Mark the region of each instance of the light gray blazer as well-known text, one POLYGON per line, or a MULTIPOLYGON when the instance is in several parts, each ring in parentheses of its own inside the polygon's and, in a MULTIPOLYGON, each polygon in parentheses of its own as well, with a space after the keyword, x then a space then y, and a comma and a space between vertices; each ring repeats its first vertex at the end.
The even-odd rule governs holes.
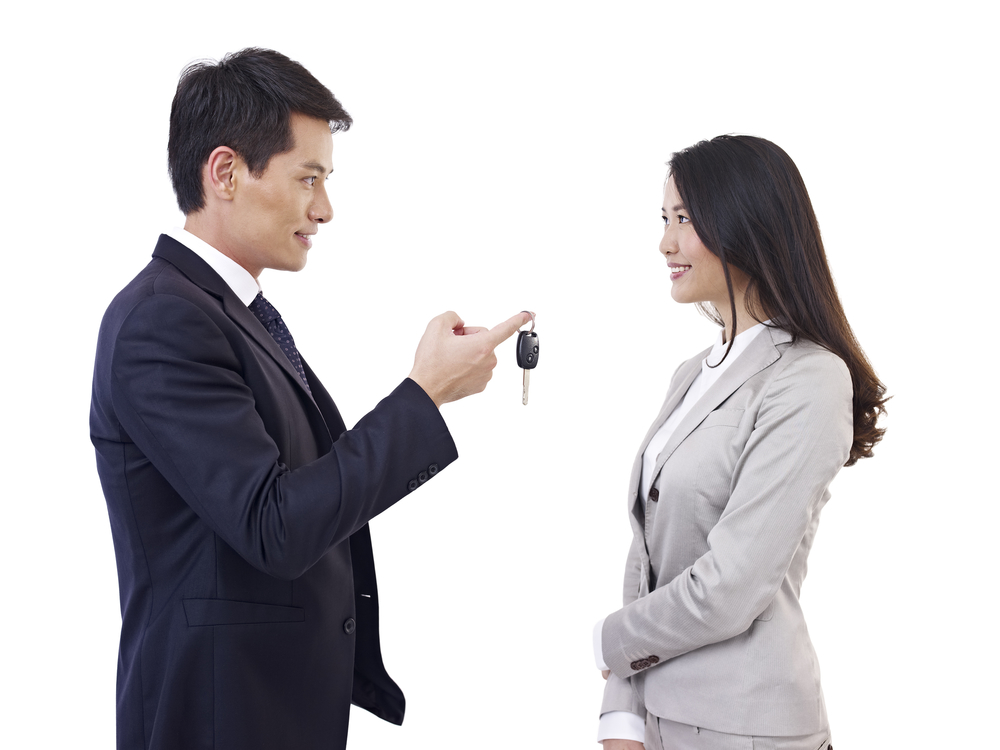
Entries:
POLYGON ((638 496, 642 454, 653 435, 679 403, 698 372, 707 351, 682 364, 673 377, 665 403, 641 445, 631 475, 628 508, 634 537, 626 563, 623 608, 606 617, 602 630, 603 656, 611 672, 601 711, 625 710, 728 733, 771 736, 802 735, 825 730, 828 726, 818 664, 798 602, 821 509, 829 498, 828 486, 848 458, 853 438, 852 382, 843 360, 812 342, 797 341, 780 329, 765 329, 684 417, 658 457, 645 512, 638 496))

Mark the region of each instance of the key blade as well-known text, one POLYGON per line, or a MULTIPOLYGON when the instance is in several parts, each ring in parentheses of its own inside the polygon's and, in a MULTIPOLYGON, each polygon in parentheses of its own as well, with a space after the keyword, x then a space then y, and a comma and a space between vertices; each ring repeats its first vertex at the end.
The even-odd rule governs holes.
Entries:
POLYGON ((526 406, 528 403, 529 390, 530 376, 530 370, 524 368, 523 373, 523 391, 522 404, 526 406))

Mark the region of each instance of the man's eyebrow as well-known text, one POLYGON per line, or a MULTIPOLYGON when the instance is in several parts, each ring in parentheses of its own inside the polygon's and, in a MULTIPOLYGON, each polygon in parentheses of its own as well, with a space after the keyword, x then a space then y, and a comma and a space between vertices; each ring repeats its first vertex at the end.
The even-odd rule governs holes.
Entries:
POLYGON ((317 162, 307 162, 300 164, 300 167, 307 169, 315 171, 321 174, 330 174, 334 171, 332 168, 328 170, 325 166, 317 162))

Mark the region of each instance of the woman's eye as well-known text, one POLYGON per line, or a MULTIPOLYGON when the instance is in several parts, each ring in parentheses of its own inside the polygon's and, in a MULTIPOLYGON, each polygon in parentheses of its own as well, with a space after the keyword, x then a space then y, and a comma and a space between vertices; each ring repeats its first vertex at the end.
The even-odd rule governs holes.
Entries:
POLYGON ((662 219, 665 225, 669 225, 669 221, 668 217, 664 215, 663 217, 662 215, 662 219))
POLYGON ((689 218, 685 216, 679 215, 678 218, 680 223, 689 223, 690 219, 689 218))

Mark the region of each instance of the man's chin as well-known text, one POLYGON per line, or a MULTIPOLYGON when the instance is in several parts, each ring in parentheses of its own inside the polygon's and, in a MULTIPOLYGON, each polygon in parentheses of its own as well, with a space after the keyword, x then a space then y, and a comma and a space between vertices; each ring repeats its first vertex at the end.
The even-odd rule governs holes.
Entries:
POLYGON ((292 258, 287 258, 279 265, 272 266, 272 270, 276 270, 294 272, 298 272, 305 268, 307 261, 307 255, 304 251, 300 257, 292 258))

